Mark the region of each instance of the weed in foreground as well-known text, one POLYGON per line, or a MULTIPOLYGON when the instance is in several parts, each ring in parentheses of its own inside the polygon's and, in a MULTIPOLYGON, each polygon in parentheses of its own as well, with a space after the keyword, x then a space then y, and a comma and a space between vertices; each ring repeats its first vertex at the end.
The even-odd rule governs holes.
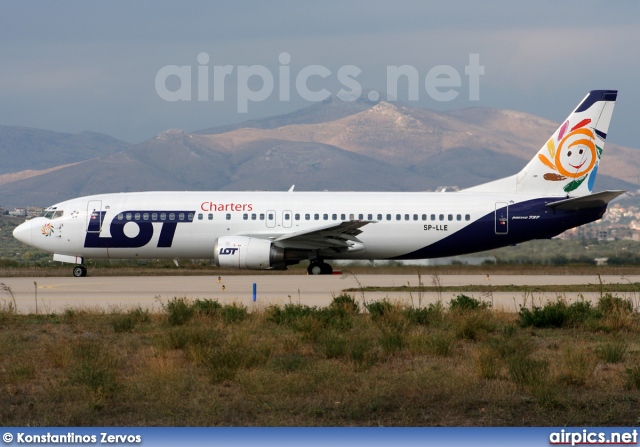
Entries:
POLYGON ((453 355, 455 344, 455 339, 449 332, 438 331, 428 337, 428 344, 430 352, 435 355, 441 357, 448 357, 453 355))
POLYGON ((581 348, 574 348, 568 347, 564 352, 560 369, 559 380, 571 385, 578 386, 584 386, 592 376, 596 366, 596 364, 591 353, 581 348))
POLYGON ((509 375, 512 381, 519 387, 534 387, 539 386, 547 379, 548 365, 547 361, 535 359, 527 355, 518 355, 509 358, 507 361, 509 375))
POLYGON ((625 389, 640 389, 640 365, 634 365, 634 366, 625 370, 626 376, 625 389))
POLYGON ((619 363, 623 362, 626 356, 628 349, 628 345, 624 339, 618 339, 611 342, 607 343, 601 345, 596 348, 596 352, 599 358, 607 363, 619 363))
POLYGON ((363 337, 359 337, 352 340, 349 349, 349 356, 354 366, 355 371, 366 371, 375 365, 378 360, 378 353, 375 348, 370 342, 369 340, 363 337))
POLYGON ((119 386, 117 379, 117 368, 118 364, 116 356, 98 340, 82 340, 72 347, 72 363, 69 370, 69 378, 72 383, 76 383, 85 387, 92 391, 107 395, 116 391, 119 386))
POLYGON ((494 379, 498 378, 500 370, 500 366, 497 358, 496 359, 496 354, 493 350, 485 348, 481 350, 477 353, 476 360, 476 364, 478 372, 480 377, 484 379, 494 379))

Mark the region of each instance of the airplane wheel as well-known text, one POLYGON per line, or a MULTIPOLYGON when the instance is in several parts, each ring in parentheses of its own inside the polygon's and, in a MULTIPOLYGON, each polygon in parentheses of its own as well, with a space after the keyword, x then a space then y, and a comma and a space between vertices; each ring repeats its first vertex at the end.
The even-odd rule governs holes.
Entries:
POLYGON ((332 266, 326 263, 322 263, 321 266, 322 272, 321 274, 327 275, 331 275, 333 272, 332 266))
POLYGON ((307 270, 309 275, 323 275, 332 274, 333 272, 331 265, 323 262, 312 262, 309 266, 307 270))
POLYGON ((322 274, 322 264, 320 263, 314 262, 309 265, 307 269, 309 275, 318 275, 322 274))
POLYGON ((87 273, 87 268, 83 265, 78 265, 74 267, 72 273, 74 277, 86 277, 87 273))

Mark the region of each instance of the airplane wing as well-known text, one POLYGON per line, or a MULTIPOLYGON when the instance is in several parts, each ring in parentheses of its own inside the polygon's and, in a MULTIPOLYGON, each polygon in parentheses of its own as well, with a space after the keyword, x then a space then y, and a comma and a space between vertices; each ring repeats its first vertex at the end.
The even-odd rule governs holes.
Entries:
POLYGON ((560 200, 555 202, 547 203, 546 206, 553 209, 576 210, 599 207, 608 203, 627 191, 604 191, 599 193, 573 198, 560 200))
POLYGON ((289 248, 308 249, 316 250, 318 249, 351 250, 364 248, 361 242, 355 237, 362 232, 361 227, 376 221, 363 221, 354 220, 325 225, 306 230, 284 234, 271 240, 279 245, 289 248))

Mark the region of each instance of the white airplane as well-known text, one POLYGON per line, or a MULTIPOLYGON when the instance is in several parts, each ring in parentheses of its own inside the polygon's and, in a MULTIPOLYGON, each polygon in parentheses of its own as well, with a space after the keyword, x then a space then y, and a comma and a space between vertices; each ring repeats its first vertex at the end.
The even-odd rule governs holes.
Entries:
POLYGON ((294 192, 293 187, 287 192, 148 192, 93 195, 62 202, 47 208, 42 216, 23 223, 14 230, 14 236, 24 243, 54 254, 53 260, 74 264, 73 275, 79 277, 88 274, 83 261, 88 258, 131 259, 213 259, 217 266, 244 269, 284 269, 303 260, 309 260, 308 274, 330 274, 333 268, 325 260, 399 260, 432 258, 465 254, 558 235, 568 229, 601 219, 610 201, 625 191, 592 192, 617 94, 616 90, 596 90, 589 93, 523 169, 515 175, 453 193, 413 192, 294 192))

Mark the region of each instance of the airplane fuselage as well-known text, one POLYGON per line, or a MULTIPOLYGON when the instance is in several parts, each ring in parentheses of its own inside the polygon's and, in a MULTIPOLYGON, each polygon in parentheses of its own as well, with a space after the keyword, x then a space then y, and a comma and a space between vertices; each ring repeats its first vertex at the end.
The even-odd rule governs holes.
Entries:
MULTIPOLYGON (((439 193, 259 192, 145 192, 97 195, 61 202, 52 213, 58 213, 58 218, 34 218, 29 225, 31 244, 41 249, 63 255, 97 258, 143 259, 148 258, 214 258, 214 245, 217 239, 225 236, 240 235, 275 241, 281 236, 347 221, 369 221, 352 246, 345 250, 322 249, 324 259, 413 259, 443 257, 496 248, 532 239, 552 237, 570 228, 599 219, 607 206, 579 211, 553 210, 545 205, 558 199, 529 196, 519 194, 439 193)), ((288 249, 314 250, 307 240, 297 244, 289 244, 288 249)))

